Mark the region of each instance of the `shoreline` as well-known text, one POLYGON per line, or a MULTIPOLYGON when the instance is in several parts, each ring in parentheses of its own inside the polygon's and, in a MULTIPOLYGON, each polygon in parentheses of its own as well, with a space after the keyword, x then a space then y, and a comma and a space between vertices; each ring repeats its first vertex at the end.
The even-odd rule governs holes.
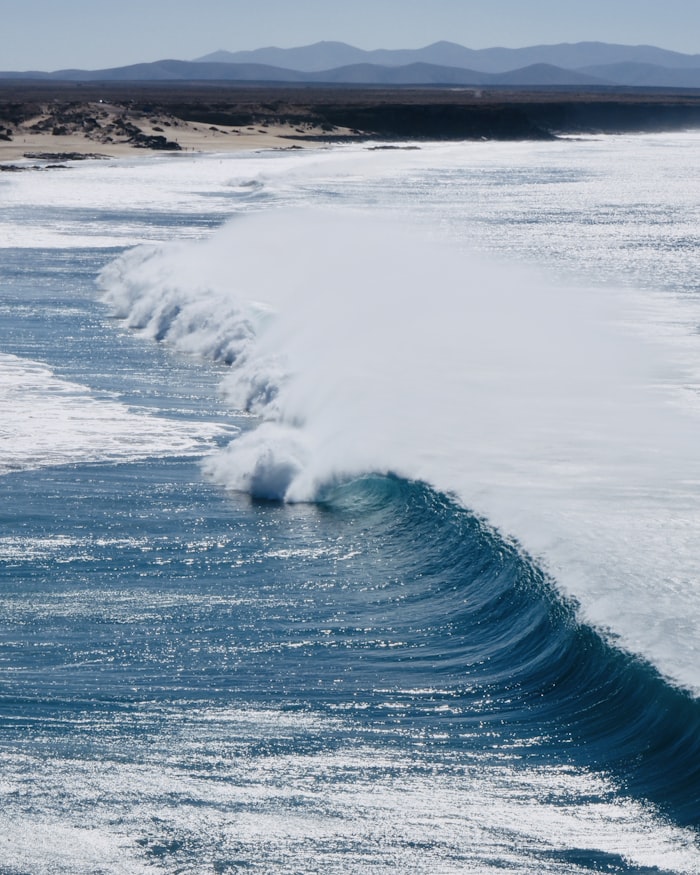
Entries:
POLYGON ((278 130, 247 132, 220 132, 221 136, 212 136, 190 125, 178 138, 179 149, 164 149, 140 147, 128 142, 102 144, 77 134, 55 136, 48 134, 22 133, 8 142, 0 139, 0 169, 7 170, 7 164, 18 164, 17 170, 28 167, 38 162, 62 162, 70 160, 135 158, 140 156, 169 155, 266 150, 293 150, 321 148, 331 145, 333 141, 315 140, 297 141, 293 136, 293 131, 282 127, 278 130))
POLYGON ((21 169, 31 160, 60 161, 83 158, 121 158, 163 153, 230 152, 269 149, 313 149, 346 142, 466 141, 470 140, 531 141, 555 140, 562 135, 587 135, 700 129, 700 92, 630 91, 621 92, 538 90, 487 90, 468 88, 345 88, 254 85, 233 87, 217 83, 40 83, 0 79, 0 168, 8 170, 13 162, 22 162, 21 169))
POLYGON ((318 149, 336 142, 360 139, 348 131, 336 130, 333 137, 325 136, 322 130, 311 124, 302 129, 292 123, 258 126, 218 126, 186 121, 171 116, 167 120, 158 115, 138 119, 138 123, 131 119, 133 112, 120 113, 114 108, 105 109, 99 104, 88 103, 72 108, 73 124, 70 129, 58 124, 46 108, 16 125, 9 136, 3 133, 3 124, 0 120, 0 170, 25 169, 35 165, 37 161, 51 163, 85 159, 119 159, 161 154, 221 153, 270 149, 281 150, 318 149), (106 114, 98 131, 109 130, 106 134, 84 129, 86 120, 92 120, 100 111, 106 114), (114 127, 127 129, 122 133, 112 131, 114 127))

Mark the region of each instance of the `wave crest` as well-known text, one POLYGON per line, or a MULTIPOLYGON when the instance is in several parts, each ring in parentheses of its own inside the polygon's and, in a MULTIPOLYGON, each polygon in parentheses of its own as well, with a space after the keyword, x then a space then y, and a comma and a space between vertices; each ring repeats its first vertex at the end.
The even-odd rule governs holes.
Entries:
POLYGON ((231 489, 248 493, 254 498, 280 501, 285 500, 292 485, 307 465, 308 452, 302 441, 301 431, 275 423, 263 423, 256 431, 246 433, 222 451, 207 458, 203 463, 203 470, 213 480, 224 484, 231 489))
POLYGON ((643 340, 647 315, 629 309, 633 298, 611 290, 556 287, 532 272, 493 263, 456 246, 423 237, 390 221, 364 214, 277 210, 235 220, 208 240, 126 254, 101 275, 108 299, 127 322, 182 349, 232 364, 221 387, 232 405, 257 413, 266 423, 205 463, 208 474, 222 485, 268 498, 313 500, 331 483, 368 472, 393 473, 455 495, 500 530, 516 537, 581 605, 589 622, 618 636, 632 652, 642 653, 679 682, 700 691, 694 648, 700 628, 693 585, 700 505, 695 413, 678 405, 685 374, 658 331, 653 343, 643 340))

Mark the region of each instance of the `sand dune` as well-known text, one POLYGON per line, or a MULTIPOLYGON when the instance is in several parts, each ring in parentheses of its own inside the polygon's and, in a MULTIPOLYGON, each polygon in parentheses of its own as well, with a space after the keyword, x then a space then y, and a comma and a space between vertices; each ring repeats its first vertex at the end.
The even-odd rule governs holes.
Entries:
POLYGON ((323 146, 322 130, 311 123, 302 124, 287 123, 235 126, 192 122, 183 120, 170 113, 145 111, 99 101, 61 105, 49 103, 36 105, 28 109, 27 117, 11 122, 0 120, 0 162, 4 163, 27 159, 62 160, 81 157, 123 157, 140 153, 169 152, 209 152, 264 149, 285 149, 323 146))

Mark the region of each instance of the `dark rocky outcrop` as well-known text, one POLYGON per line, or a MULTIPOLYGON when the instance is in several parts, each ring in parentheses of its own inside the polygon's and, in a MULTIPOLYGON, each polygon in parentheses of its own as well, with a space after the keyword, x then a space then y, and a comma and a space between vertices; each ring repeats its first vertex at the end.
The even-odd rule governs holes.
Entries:
POLYGON ((373 137, 388 139, 458 140, 481 139, 516 140, 529 139, 552 139, 551 133, 531 119, 526 108, 498 104, 483 106, 425 104, 409 105, 395 103, 376 106, 365 106, 350 108, 337 105, 323 109, 323 119, 332 124, 366 132, 373 137))
POLYGON ((181 149, 178 143, 169 140, 161 134, 154 134, 142 128, 135 122, 143 117, 143 113, 132 109, 131 100, 117 107, 116 117, 114 107, 107 108, 93 101, 59 100, 52 99, 44 102, 28 101, 24 103, 16 101, 8 102, 0 101, 0 139, 11 140, 14 131, 23 124, 28 133, 47 133, 57 137, 76 135, 83 136, 98 143, 125 142, 140 148, 175 151, 181 149), (9 124, 13 127, 3 127, 9 124))
POLYGON ((181 146, 176 142, 167 140, 166 136, 160 135, 148 135, 141 132, 132 136, 129 141, 138 148, 142 148, 163 151, 181 151, 181 146))
POLYGON ((674 130, 700 127, 700 92, 520 89, 360 88, 278 85, 274 86, 185 83, 82 83, 78 85, 44 83, 0 83, 0 134, 11 138, 21 124, 36 132, 77 133, 96 143, 129 143, 138 148, 177 151, 177 129, 185 122, 215 126, 262 130, 269 125, 290 125, 289 139, 301 141, 393 140, 546 139, 565 133, 585 134, 674 130))

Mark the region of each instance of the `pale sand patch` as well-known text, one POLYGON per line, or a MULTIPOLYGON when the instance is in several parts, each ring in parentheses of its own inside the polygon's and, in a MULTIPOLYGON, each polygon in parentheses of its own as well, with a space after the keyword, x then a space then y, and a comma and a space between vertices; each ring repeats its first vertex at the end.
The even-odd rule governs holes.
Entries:
MULTIPOLYGON (((98 156, 120 158, 152 154, 179 154, 197 152, 231 152, 245 150, 307 148, 326 147, 321 129, 306 125, 303 129, 288 124, 241 127, 228 127, 186 122, 178 119, 139 116, 128 119, 143 135, 161 137, 180 146, 181 151, 149 148, 129 142, 127 134, 120 136, 112 131, 109 137, 99 135, 98 131, 74 130, 59 134, 36 130, 37 122, 43 122, 42 117, 35 118, 16 128, 10 141, 0 139, 0 163, 17 162, 33 154, 98 156), (298 137, 318 137, 322 139, 295 139, 298 137)), ((352 133, 339 129, 333 132, 334 137, 352 133)), ((102 115, 106 116, 106 107, 100 107, 102 115)))
MULTIPOLYGON (((322 130, 313 128, 298 129, 291 125, 275 125, 240 127, 208 126, 204 124, 180 122, 178 126, 167 129, 166 137, 179 144, 183 151, 204 151, 209 152, 263 149, 317 148, 326 145, 323 141, 294 139, 303 136, 322 136, 322 130)), ((149 132, 148 125, 143 125, 144 132, 149 132)), ((345 133, 338 130, 335 135, 345 133)))
POLYGON ((131 144, 123 143, 101 144, 77 134, 62 136, 54 136, 49 134, 19 133, 9 142, 0 139, 0 163, 9 163, 23 160, 25 154, 38 153, 56 154, 65 153, 73 153, 83 155, 98 155, 106 157, 120 157, 133 156, 136 152, 148 150, 136 150, 131 144))

